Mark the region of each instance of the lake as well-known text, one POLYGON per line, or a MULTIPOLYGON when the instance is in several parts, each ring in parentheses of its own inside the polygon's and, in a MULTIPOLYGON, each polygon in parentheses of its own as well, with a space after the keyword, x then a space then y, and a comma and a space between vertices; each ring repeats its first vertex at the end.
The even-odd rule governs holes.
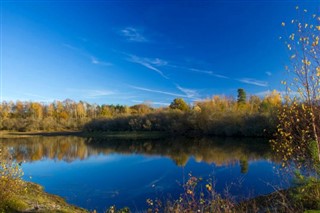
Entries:
POLYGON ((228 188, 228 196, 232 196, 235 200, 239 200, 273 192, 275 187, 283 188, 288 187, 288 182, 283 177, 279 168, 279 162, 272 152, 266 139, 205 138, 198 139, 184 138, 175 138, 151 140, 105 139, 85 138, 70 136, 57 136, 53 137, 36 137, 13 139, 0 139, 0 144, 4 149, 3 157, 7 157, 10 153, 17 162, 21 162, 25 180, 34 182, 43 186, 46 192, 58 195, 66 199, 69 203, 92 210, 96 209, 99 213, 113 205, 120 207, 129 207, 134 212, 141 211, 147 208, 146 199, 177 199, 183 191, 182 186, 191 174, 196 177, 202 177, 204 183, 209 181, 214 183, 216 191, 223 193, 228 188))

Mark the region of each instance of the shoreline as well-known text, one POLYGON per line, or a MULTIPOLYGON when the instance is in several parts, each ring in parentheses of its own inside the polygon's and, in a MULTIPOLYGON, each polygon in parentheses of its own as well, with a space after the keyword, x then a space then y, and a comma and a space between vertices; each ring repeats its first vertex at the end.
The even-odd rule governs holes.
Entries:
MULTIPOLYGON (((25 185, 28 190, 22 193, 16 194, 10 199, 12 200, 7 201, 4 209, 0 209, 5 212, 31 212, 54 213, 58 212, 63 213, 67 213, 71 212, 78 213, 85 213, 96 212, 95 210, 91 210, 80 207, 69 203, 62 197, 58 195, 52 194, 45 191, 42 186, 36 183, 24 181, 25 185)), ((243 212, 250 212, 259 209, 264 211, 277 210, 282 211, 286 209, 281 203, 276 202, 283 199, 291 204, 294 201, 290 195, 290 194, 298 190, 296 189, 298 188, 292 187, 291 188, 278 190, 268 194, 264 195, 260 195, 256 197, 250 199, 246 199, 238 203, 234 203, 231 205, 233 209, 232 210, 236 212, 238 211, 243 212)), ((123 207, 109 206, 108 210, 118 208, 115 212, 131 212, 127 207, 123 207)), ((313 212, 313 209, 305 209, 304 213, 305 212, 313 212)), ((146 204, 146 210, 148 207, 146 204)))
POLYGON ((40 136, 80 136, 84 133, 81 131, 38 131, 26 132, 8 131, 0 131, 0 139, 17 138, 24 138, 40 136))
POLYGON ((91 132, 78 130, 64 130, 60 131, 32 131, 28 132, 8 131, 0 131, 0 139, 20 138, 41 137, 69 136, 84 137, 90 137, 103 138, 126 139, 158 139, 171 137, 182 137, 180 136, 192 138, 197 137, 207 137, 230 138, 261 138, 270 139, 270 137, 256 136, 246 136, 236 135, 232 136, 218 135, 209 135, 192 132, 186 134, 174 133, 162 131, 95 131, 91 132))
POLYGON ((0 139, 20 138, 43 137, 67 136, 86 137, 108 138, 131 139, 158 139, 168 137, 173 136, 164 132, 160 132, 152 131, 148 132, 140 131, 119 131, 101 132, 97 132, 75 131, 40 131, 28 132, 6 131, 0 131, 0 139))

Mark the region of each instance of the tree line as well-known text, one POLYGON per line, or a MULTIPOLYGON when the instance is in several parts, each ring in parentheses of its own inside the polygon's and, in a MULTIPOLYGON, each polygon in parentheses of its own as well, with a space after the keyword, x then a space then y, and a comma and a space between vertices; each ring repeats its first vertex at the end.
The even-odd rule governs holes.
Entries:
POLYGON ((281 105, 281 99, 280 94, 276 91, 271 92, 262 99, 257 96, 252 96, 246 99, 244 90, 240 90, 238 96, 237 100, 230 98, 219 96, 215 96, 209 99, 196 102, 192 106, 188 106, 183 99, 179 98, 173 100, 169 107, 151 111, 144 114, 123 116, 112 118, 103 118, 95 119, 85 125, 84 129, 88 131, 162 131, 168 133, 183 135, 187 134, 204 135, 233 136, 257 136, 261 137, 271 135, 275 129, 278 109, 281 105))
POLYGON ((242 89, 238 89, 238 99, 221 96, 217 96, 193 103, 193 105, 189 105, 181 98, 175 98, 168 107, 155 108, 147 104, 139 104, 131 106, 121 105, 104 105, 91 104, 82 101, 76 102, 69 99, 62 101, 57 101, 47 104, 29 101, 3 102, 0 105, 0 130, 17 131, 52 131, 75 130, 98 131, 162 131, 177 134, 183 134, 190 133, 212 135, 221 135, 230 136, 234 135, 251 136, 264 136, 270 133, 275 127, 276 111, 281 104, 281 98, 278 92, 274 91, 262 98, 255 96, 246 97, 246 92, 242 89))
POLYGON ((69 99, 62 101, 57 101, 47 104, 38 102, 26 101, 18 101, 14 102, 12 101, 8 102, 4 101, 0 104, 0 130, 27 131, 43 130, 46 131, 69 130, 80 130, 86 122, 88 122, 93 119, 102 118, 116 117, 131 114, 136 114, 145 113, 153 109, 145 105, 137 105, 130 107, 122 105, 104 105, 91 104, 81 101, 77 102, 69 99))

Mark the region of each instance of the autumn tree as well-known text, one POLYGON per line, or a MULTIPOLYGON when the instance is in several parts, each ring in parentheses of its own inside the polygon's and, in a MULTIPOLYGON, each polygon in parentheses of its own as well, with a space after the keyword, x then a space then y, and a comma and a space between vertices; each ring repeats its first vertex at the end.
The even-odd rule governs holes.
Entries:
POLYGON ((174 99, 171 103, 169 107, 172 109, 178 109, 182 111, 188 111, 190 109, 188 105, 184 100, 185 99, 179 98, 175 98, 177 99, 174 99))
POLYGON ((277 110, 280 107, 281 103, 281 97, 280 93, 276 90, 273 90, 273 91, 266 95, 263 99, 260 105, 260 111, 263 112, 273 112, 277 110))
POLYGON ((85 108, 83 102, 78 102, 80 103, 76 103, 76 117, 78 118, 82 118, 86 116, 86 113, 85 108))
POLYGON ((38 119, 42 119, 43 115, 43 108, 41 104, 39 103, 34 102, 30 104, 30 112, 33 117, 33 118, 38 119))
POLYGON ((320 160, 320 143, 319 138, 320 112, 319 108, 320 76, 320 49, 319 45, 320 27, 320 18, 319 14, 315 14, 309 15, 306 9, 301 11, 297 6, 297 9, 302 16, 301 21, 297 19, 293 19, 289 24, 283 22, 282 26, 289 30, 285 42, 285 44, 290 54, 291 64, 286 67, 288 74, 288 80, 281 82, 286 86, 288 94, 285 99, 286 100, 281 111, 279 113, 279 121, 278 130, 276 134, 276 139, 272 141, 273 147, 277 152, 282 154, 285 163, 292 159, 300 165, 305 164, 306 160, 310 158, 319 162, 320 160))
POLYGON ((262 101, 261 100, 258 96, 254 95, 252 97, 251 95, 249 99, 248 103, 249 101, 250 111, 251 113, 259 111, 260 106, 262 101))
POLYGON ((107 105, 102 105, 100 108, 100 116, 103 117, 107 117, 105 118, 109 117, 112 117, 113 113, 111 108, 107 105))
POLYGON ((135 105, 130 107, 131 111, 131 114, 137 114, 141 115, 149 113, 153 110, 152 109, 149 105, 145 104, 137 104, 139 105, 135 105))
POLYGON ((13 111, 13 112, 16 118, 17 117, 23 117, 24 113, 24 106, 23 102, 19 101, 18 100, 14 106, 13 111))
POLYGON ((53 117, 55 112, 54 106, 51 102, 49 105, 45 106, 45 111, 46 117, 53 117))
POLYGON ((1 103, 0 108, 0 115, 1 119, 7 119, 9 117, 10 111, 10 107, 8 103, 4 101, 4 102, 1 103))

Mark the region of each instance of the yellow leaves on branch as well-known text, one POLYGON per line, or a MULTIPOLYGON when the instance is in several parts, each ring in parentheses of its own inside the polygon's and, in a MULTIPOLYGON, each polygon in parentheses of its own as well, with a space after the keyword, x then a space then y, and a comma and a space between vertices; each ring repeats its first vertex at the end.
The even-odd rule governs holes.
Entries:
POLYGON ((312 42, 312 46, 317 46, 319 42, 319 37, 317 37, 319 36, 315 37, 315 39, 313 43, 312 42))
POLYGON ((212 191, 212 185, 210 184, 206 184, 206 188, 208 191, 212 191))
POLYGON ((290 44, 288 44, 287 47, 290 51, 292 48, 290 44))
POLYGON ((320 67, 318 67, 320 66, 316 67, 316 76, 319 77, 320 75, 320 67))
MULTIPOLYGON (((286 165, 288 160, 292 160, 299 165, 301 164, 301 159, 305 160, 309 155, 307 150, 309 141, 315 137, 314 131, 311 124, 311 118, 319 118, 319 108, 313 108, 311 102, 320 100, 320 77, 319 50, 320 46, 319 42, 320 38, 320 16, 314 14, 310 14, 314 20, 304 18, 300 21, 297 19, 292 19, 289 23, 281 22, 282 27, 286 27, 286 23, 290 25, 288 30, 295 30, 288 33, 287 40, 284 41, 285 46, 289 52, 292 63, 290 67, 286 66, 286 70, 293 76, 292 80, 280 82, 284 85, 288 85, 287 92, 290 92, 290 88, 293 88, 297 99, 288 99, 287 104, 282 104, 278 114, 279 125, 277 126, 276 139, 271 141, 274 151, 280 154, 283 161, 282 167, 286 165), (305 23, 306 20, 311 21, 310 23, 305 23)), ((307 13, 307 10, 301 9, 301 12, 307 13)), ((319 125, 319 120, 317 120, 315 125, 319 125)), ((307 14, 302 14, 303 17, 307 17, 307 14)), ((296 7, 297 11, 300 8, 296 7)))
POLYGON ((308 66, 312 65, 311 64, 311 61, 307 60, 308 59, 304 59, 303 58, 302 63, 308 66))
POLYGON ((318 41, 316 41, 312 43, 312 46, 317 46, 318 45, 318 41))
POLYGON ((295 36, 295 34, 293 32, 289 37, 289 39, 294 40, 295 36))

